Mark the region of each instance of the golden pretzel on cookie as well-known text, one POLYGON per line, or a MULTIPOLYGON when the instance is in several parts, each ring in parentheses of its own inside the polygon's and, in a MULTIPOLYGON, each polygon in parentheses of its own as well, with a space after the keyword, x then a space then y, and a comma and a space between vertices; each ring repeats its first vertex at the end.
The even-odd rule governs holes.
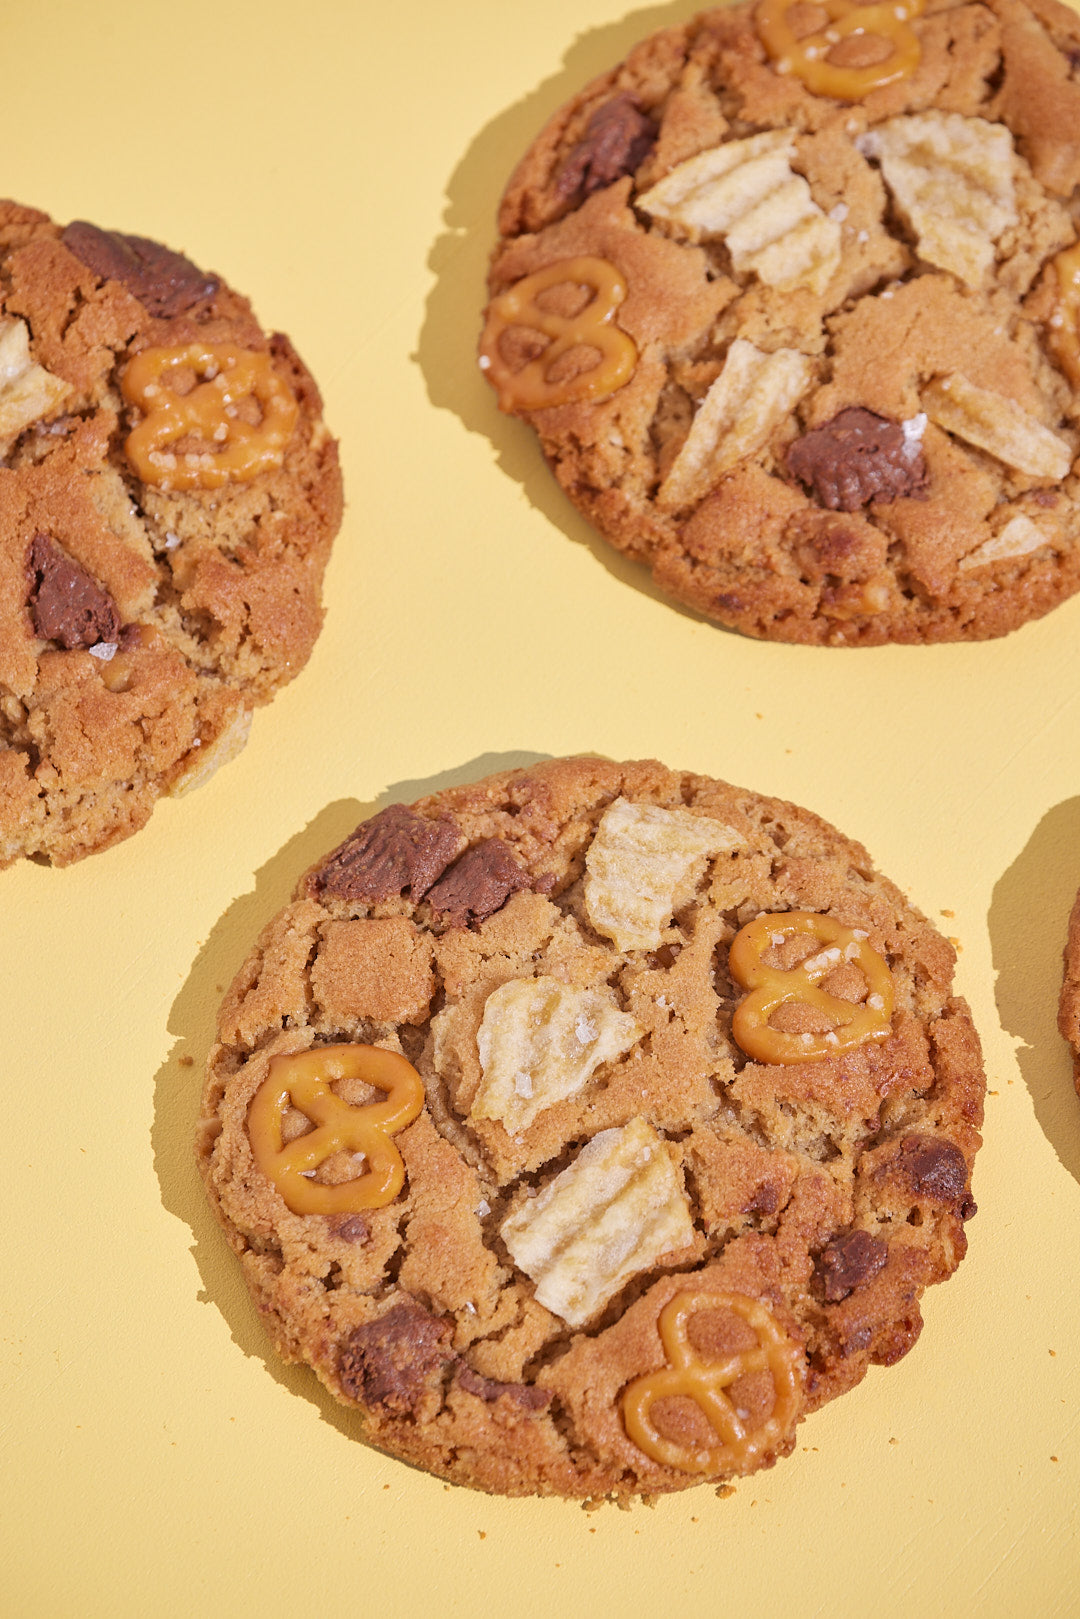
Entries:
POLYGON ((783 1437, 798 1409, 800 1351, 781 1329, 766 1306, 757 1299, 735 1293, 705 1291, 677 1294, 660 1313, 658 1328, 668 1364, 664 1369, 637 1379, 626 1389, 621 1406, 628 1436, 652 1461, 687 1472, 707 1473, 741 1468, 783 1437), (749 1327, 758 1340, 754 1347, 734 1351, 715 1361, 704 1361, 689 1340, 691 1318, 705 1311, 731 1311, 749 1327), (652 1410, 657 1401, 679 1397, 691 1399, 705 1417, 716 1438, 716 1443, 694 1448, 663 1436, 653 1420, 652 1410), (753 1429, 726 1390, 741 1377, 764 1371, 772 1378, 774 1405, 766 1421, 753 1429))
POLYGON ((1050 347, 1066 375, 1074 386, 1080 386, 1080 241, 1058 255, 1052 262, 1056 277, 1058 301, 1055 320, 1049 327, 1048 335, 1050 347))
POLYGON ((256 1164, 277 1188, 289 1208, 298 1215, 352 1213, 389 1204, 404 1185, 404 1164, 390 1137, 417 1117, 424 1103, 424 1086, 414 1067, 401 1055, 375 1047, 341 1044, 271 1059, 268 1075, 250 1104, 248 1134, 256 1164), (321 1184, 308 1177, 338 1151, 364 1155, 365 1167, 356 1177, 336 1185, 321 1184), (333 1080, 357 1078, 388 1093, 386 1101, 359 1106, 348 1105, 330 1088, 333 1080), (317 1127, 283 1145, 282 1120, 290 1105, 308 1117, 317 1127))
POLYGON ((730 945, 729 968, 737 983, 751 992, 736 1008, 731 1029, 739 1047, 755 1060, 768 1063, 794 1063, 820 1060, 863 1044, 889 1037, 894 997, 892 974, 882 957, 868 945, 864 932, 845 927, 828 916, 795 911, 778 914, 764 914, 742 928, 730 945), (823 1033, 794 1033, 772 1028, 769 1019, 785 1002, 806 1005, 822 1013, 834 1025, 823 1033), (823 946, 788 971, 767 965, 762 958, 768 951, 797 934, 808 934, 823 946), (854 1002, 832 994, 817 986, 846 961, 855 963, 867 981, 865 1000, 854 1002))
POLYGON ((295 429, 299 406, 290 388, 273 370, 269 354, 225 344, 195 344, 150 348, 134 357, 119 383, 124 399, 144 412, 144 418, 126 438, 125 452, 136 474, 146 483, 164 490, 214 489, 230 482, 245 482, 282 462, 285 446, 295 429), (188 392, 178 393, 172 384, 179 374, 192 371, 201 379, 188 392), (239 407, 248 399, 254 400, 262 417, 258 424, 244 420, 239 407), (200 447, 180 452, 176 447, 184 439, 196 441, 200 447))
POLYGON ((637 349, 632 339, 614 323, 614 314, 627 296, 627 282, 615 266, 598 257, 586 256, 557 262, 521 280, 493 301, 480 351, 480 363, 498 392, 500 407, 506 411, 538 409, 609 397, 627 382, 637 366, 637 349), (500 348, 500 337, 511 327, 519 327, 550 339, 543 352, 514 371, 507 365, 500 348), (543 294, 560 285, 585 287, 592 295, 579 314, 568 318, 540 305, 543 294), (560 359, 574 349, 596 350, 600 358, 589 368, 560 378, 551 376, 560 359))
POLYGON ((778 73, 794 73, 811 92, 841 100, 858 101, 876 89, 910 75, 920 63, 921 47, 907 20, 922 14, 927 0, 891 0, 887 3, 860 4, 852 0, 761 0, 756 13, 757 31, 778 73), (824 14, 825 25, 797 36, 792 25, 792 13, 824 14))

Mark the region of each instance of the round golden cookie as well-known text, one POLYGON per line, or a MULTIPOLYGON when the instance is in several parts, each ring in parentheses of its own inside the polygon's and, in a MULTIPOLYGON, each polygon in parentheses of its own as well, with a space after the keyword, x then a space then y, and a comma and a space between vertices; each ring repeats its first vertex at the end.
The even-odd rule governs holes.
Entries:
POLYGON ((1080 143, 1080 17, 1052 0, 904 0, 898 5, 858 5, 855 0, 761 0, 714 10, 651 37, 555 115, 520 162, 501 203, 480 362, 504 410, 529 420, 566 494, 615 547, 649 567, 657 584, 680 602, 749 635, 785 641, 850 645, 991 638, 1044 613, 1080 587, 1080 143))
POLYGON ((630 1498, 746 1475, 791 1452, 800 1419, 911 1349, 919 1334, 922 1289, 949 1276, 963 1255, 984 1089, 980 1047, 965 1004, 950 994, 954 952, 854 843, 805 810, 656 763, 558 759, 380 811, 301 879, 294 900, 268 925, 226 996, 209 1065, 196 1153, 210 1196, 278 1352, 310 1364, 373 1444, 446 1478, 498 1493, 630 1498))
POLYGON ((343 506, 337 448, 325 427, 316 384, 284 334, 264 334, 244 297, 162 244, 77 221, 63 228, 35 210, 0 201, 0 866, 28 854, 61 866, 119 841, 145 824, 157 799, 197 785, 244 746, 253 711, 305 664, 321 624, 321 579, 343 506))

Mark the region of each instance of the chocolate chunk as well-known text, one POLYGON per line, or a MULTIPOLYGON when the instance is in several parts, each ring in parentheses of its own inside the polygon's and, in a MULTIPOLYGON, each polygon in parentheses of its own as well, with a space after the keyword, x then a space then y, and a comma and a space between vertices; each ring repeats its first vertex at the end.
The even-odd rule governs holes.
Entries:
POLYGON ((583 139, 573 147, 561 168, 555 182, 555 194, 560 200, 569 201, 580 195, 582 200, 638 168, 650 151, 658 133, 656 123, 641 112, 633 96, 624 91, 602 106, 590 117, 583 139))
POLYGON ((923 497, 928 483, 928 473, 919 440, 907 436, 901 424, 857 406, 844 409, 829 422, 806 433, 787 450, 787 467, 811 492, 820 504, 832 510, 853 511, 873 501, 888 503, 902 497, 923 497))
POLYGON ((823 1285, 825 1299, 829 1302, 840 1301, 856 1288, 868 1282, 882 1270, 887 1260, 887 1242, 863 1230, 855 1230, 829 1242, 819 1255, 816 1266, 817 1274, 823 1285))
POLYGON ((454 1357, 448 1346, 453 1333, 450 1320, 436 1318, 412 1300, 394 1305, 385 1315, 352 1331, 339 1353, 339 1374, 344 1392, 366 1405, 393 1415, 411 1414, 417 1408, 425 1392, 428 1377, 454 1357))
POLYGON ((516 861, 507 845, 501 839, 491 838, 467 850, 430 891, 429 899, 433 912, 444 916, 451 927, 463 927, 473 922, 480 922, 498 910, 514 892, 532 887, 531 877, 516 861))
POLYGON ((450 864, 462 839, 456 823, 450 817, 430 821, 402 805, 391 805, 362 824, 329 858, 309 882, 309 890, 349 900, 380 902, 409 890, 414 904, 419 902, 450 864))
POLYGON ((744 1206, 741 1212, 751 1215, 758 1213, 769 1215, 775 1214, 779 1206, 780 1192, 777 1186, 766 1182, 757 1188, 751 1198, 744 1206))
POLYGON ((457 1380, 463 1389, 491 1404, 504 1394, 526 1410, 538 1412, 547 1408, 552 1398, 551 1392, 537 1387, 518 1382, 505 1382, 488 1380, 463 1363, 458 1367, 457 1380))
POLYGON ((36 634, 43 639, 58 642, 65 650, 86 649, 103 642, 116 643, 120 632, 120 615, 112 599, 83 568, 64 555, 47 534, 39 533, 33 538, 27 561, 27 570, 30 582, 28 604, 36 634))
POLYGON ((334 1235, 345 1242, 363 1244, 368 1242, 370 1238, 370 1229, 365 1219, 359 1213, 347 1217, 331 1228, 334 1235))
POLYGON ((967 1167, 962 1153, 953 1142, 913 1133, 902 1140, 899 1162, 899 1170, 914 1193, 949 1203, 961 1198, 965 1192, 967 1180, 967 1167))
POLYGON ((174 318, 215 293, 220 285, 219 278, 205 273, 184 256, 150 239, 104 230, 87 221, 73 221, 62 233, 62 241, 82 263, 102 278, 119 280, 153 316, 174 318))

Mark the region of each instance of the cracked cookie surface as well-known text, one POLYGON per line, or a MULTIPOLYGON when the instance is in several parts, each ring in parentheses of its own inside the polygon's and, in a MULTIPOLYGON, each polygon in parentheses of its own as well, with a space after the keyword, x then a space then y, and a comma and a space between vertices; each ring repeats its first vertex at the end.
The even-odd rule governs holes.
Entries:
MULTIPOLYGON (((895 76, 874 87, 874 52, 841 32, 864 8, 766 0, 711 11, 650 38, 556 114, 521 161, 502 200, 480 362, 506 410, 528 420, 567 495, 615 547, 649 567, 657 584, 679 601, 746 634, 785 641, 850 645, 991 638, 1044 613, 1080 588, 1080 361, 1076 344, 1080 301, 1080 17, 1051 0, 936 0, 892 9, 911 50, 895 76), (793 54, 772 59, 764 41, 780 14, 793 54), (598 362, 617 333, 634 351, 615 371, 598 362)), ((871 44, 886 7, 868 10, 871 44)))
POLYGON ((370 1442, 448 1479, 499 1493, 629 1498, 747 1474, 791 1452, 798 1421, 916 1343, 923 1288, 948 1277, 963 1256, 984 1090, 980 1048, 966 1005, 951 994, 954 951, 852 842, 806 810, 662 765, 579 758, 547 762, 381 811, 301 879, 293 901, 269 923, 226 996, 208 1069, 196 1154, 211 1198, 278 1353, 309 1364, 337 1398, 357 1409, 370 1442), (767 1060, 753 1060, 738 1042, 748 1022, 764 1032, 767 1060))
POLYGON ((62 865, 109 846, 145 825, 157 799, 195 786, 244 746, 252 712, 304 666, 321 626, 321 578, 343 509, 338 459, 314 381, 284 334, 264 334, 244 297, 160 243, 77 221, 63 229, 40 211, 0 201, 0 866, 26 854, 62 865))

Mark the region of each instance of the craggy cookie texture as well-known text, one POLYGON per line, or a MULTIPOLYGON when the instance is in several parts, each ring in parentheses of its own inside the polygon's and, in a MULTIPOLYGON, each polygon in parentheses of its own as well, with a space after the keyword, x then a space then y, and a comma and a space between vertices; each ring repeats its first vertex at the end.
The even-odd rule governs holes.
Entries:
POLYGON ((892 6, 832 0, 761 0, 714 11, 652 37, 553 117, 515 172, 502 203, 480 362, 506 410, 529 419, 566 493, 616 547, 649 566, 658 584, 690 607, 752 635, 803 643, 868 644, 993 637, 1045 612, 1080 587, 1080 181, 1080 18, 1051 0, 904 0, 892 6))
POLYGON ((922 1289, 949 1276, 963 1255, 984 1086, 979 1046, 965 1003, 950 996, 953 950, 849 840, 800 808, 648 762, 622 765, 586 758, 555 761, 380 811, 302 881, 293 902, 270 923, 227 994, 209 1067, 197 1150, 206 1185, 279 1353, 311 1364, 330 1391, 360 1412, 369 1440, 446 1478, 498 1492, 622 1498, 746 1474, 790 1452, 800 1418, 906 1353, 919 1336, 922 1289))
POLYGON ((286 337, 261 331, 246 300, 184 257, 152 241, 76 222, 62 229, 41 212, 0 201, 0 866, 26 854, 65 864, 126 837, 146 822, 158 797, 194 786, 244 745, 253 707, 264 702, 306 662, 319 629, 321 577, 342 512, 337 447, 323 425, 317 387, 286 337))

